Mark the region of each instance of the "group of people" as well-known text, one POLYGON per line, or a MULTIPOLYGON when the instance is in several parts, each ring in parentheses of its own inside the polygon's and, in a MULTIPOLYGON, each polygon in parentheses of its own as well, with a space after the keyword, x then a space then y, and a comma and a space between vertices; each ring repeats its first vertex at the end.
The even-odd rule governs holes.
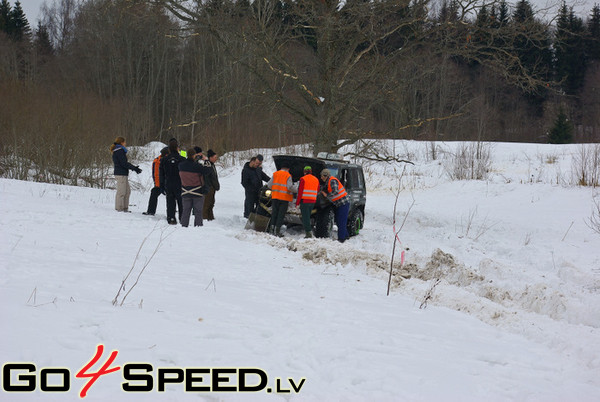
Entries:
MULTIPOLYGON (((328 169, 323 169, 320 173, 320 180, 312 174, 312 166, 304 166, 303 174, 298 183, 294 183, 289 171, 290 167, 283 161, 280 167, 271 178, 262 171, 262 165, 263 159, 262 155, 257 155, 243 166, 241 183, 245 190, 244 217, 249 218, 251 213, 256 213, 258 207, 261 187, 265 181, 271 192, 271 216, 267 228, 267 232, 282 238, 281 228, 290 203, 294 201, 294 194, 296 194, 296 206, 300 208, 303 227, 305 231, 305 238, 313 237, 311 221, 311 215, 316 203, 319 193, 329 201, 334 211, 336 224, 338 228, 338 241, 343 242, 349 237, 347 229, 347 221, 350 203, 348 195, 340 180, 333 176, 328 169)), ((320 218, 325 219, 323 212, 321 212, 320 218)))
MULTIPOLYGON (((251 213, 256 213, 259 203, 260 193, 264 181, 271 191, 272 209, 267 231, 271 234, 282 237, 281 228, 290 203, 296 194, 296 206, 300 207, 305 238, 313 237, 311 218, 319 193, 329 200, 334 210, 339 242, 343 242, 348 238, 347 223, 349 208, 349 197, 340 180, 333 176, 327 168, 320 172, 320 180, 312 174, 311 166, 304 166, 304 176, 295 184, 289 171, 290 167, 284 161, 278 170, 270 177, 262 171, 263 156, 259 154, 250 159, 242 168, 241 183, 245 190, 244 217, 249 219, 251 213)), ((192 212, 194 216, 194 226, 203 226, 203 220, 214 220, 215 194, 220 188, 216 166, 218 155, 210 148, 205 156, 200 147, 195 146, 182 153, 177 140, 173 137, 152 164, 152 172, 154 187, 151 191, 147 210, 143 215, 155 215, 158 199, 161 194, 166 195, 167 220, 169 224, 178 224, 175 215, 177 209, 180 223, 185 227, 189 226, 192 212)), ((121 212, 128 212, 130 189, 128 178, 129 171, 142 172, 140 168, 128 162, 125 137, 117 137, 111 147, 117 190, 114 209, 121 212)))
MULTIPOLYGON (((142 214, 147 215, 155 215, 159 196, 163 194, 166 198, 167 220, 169 224, 178 224, 175 216, 177 211, 181 225, 185 227, 189 226, 191 215, 194 214, 194 226, 203 226, 203 220, 214 220, 215 193, 221 189, 215 164, 218 158, 218 154, 210 148, 204 156, 201 148, 196 146, 181 153, 177 139, 171 138, 168 146, 162 149, 160 155, 152 162, 152 174, 154 186, 151 191, 147 210, 142 214)), ((117 182, 117 189, 115 209, 122 212, 128 212, 130 189, 128 181, 129 169, 141 174, 141 169, 127 162, 126 140, 122 137, 117 137, 111 148, 114 165, 114 172, 117 182)))

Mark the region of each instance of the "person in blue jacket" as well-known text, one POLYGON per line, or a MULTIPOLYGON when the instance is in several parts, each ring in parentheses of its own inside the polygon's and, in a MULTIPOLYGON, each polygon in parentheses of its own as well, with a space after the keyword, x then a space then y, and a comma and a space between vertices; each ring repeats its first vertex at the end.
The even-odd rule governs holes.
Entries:
POLYGON ((140 168, 129 163, 127 159, 127 155, 126 141, 124 137, 117 137, 110 148, 114 165, 114 173, 117 184, 117 189, 115 203, 115 209, 120 212, 131 212, 128 210, 130 193, 131 192, 128 178, 129 170, 133 170, 138 174, 142 172, 140 168))

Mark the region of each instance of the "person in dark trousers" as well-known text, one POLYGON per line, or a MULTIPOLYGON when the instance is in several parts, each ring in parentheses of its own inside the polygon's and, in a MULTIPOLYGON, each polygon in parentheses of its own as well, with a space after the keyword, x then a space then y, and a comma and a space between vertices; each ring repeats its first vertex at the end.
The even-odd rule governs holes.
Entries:
POLYGON ((206 166, 202 163, 198 163, 196 159, 197 154, 193 147, 187 151, 187 159, 183 161, 179 164, 179 174, 181 181, 182 198, 183 204, 182 214, 180 218, 180 222, 183 227, 188 227, 192 210, 194 213, 194 226, 203 226, 203 220, 202 211, 206 193, 208 193, 208 187, 206 183, 206 176, 210 175, 212 171, 211 167, 206 166))
POLYGON ((213 211, 215 203, 215 193, 220 190, 220 184, 218 179, 218 175, 215 164, 219 156, 211 149, 209 149, 206 154, 207 158, 207 161, 205 161, 205 165, 211 168, 211 174, 205 177, 207 186, 209 187, 209 191, 205 196, 203 211, 203 218, 207 220, 214 220, 214 213, 213 211))
POLYGON ((152 171, 154 186, 151 191, 147 211, 142 213, 145 215, 155 215, 158 201, 158 198, 162 192, 160 184, 160 163, 161 159, 169 153, 168 147, 164 147, 161 151, 159 156, 153 160, 152 167, 152 171))
POLYGON ((117 184, 117 189, 115 201, 115 209, 120 212, 131 212, 128 210, 130 194, 131 191, 128 179, 129 170, 133 170, 138 174, 142 172, 140 168, 129 163, 127 159, 127 155, 126 141, 124 137, 117 137, 110 148, 114 165, 114 173, 117 184))
POLYGON ((317 197, 320 187, 319 179, 313 175, 311 166, 305 166, 304 171, 304 176, 300 178, 296 202, 296 206, 300 206, 302 222, 305 232, 305 238, 313 238, 311 222, 311 214, 313 209, 314 209, 317 197))
POLYGON ((179 212, 179 218, 181 221, 182 213, 181 182, 179 174, 179 164, 186 159, 180 155, 177 139, 173 138, 169 142, 169 153, 161 159, 159 170, 161 192, 166 195, 167 213, 167 220, 169 224, 176 224, 175 214, 176 206, 179 212))
POLYGON ((244 217, 248 218, 251 213, 256 212, 259 201, 259 194, 264 182, 268 182, 271 178, 262 171, 262 162, 256 157, 252 157, 251 160, 244 165, 241 176, 241 183, 245 190, 244 213, 244 217))
POLYGON ((321 172, 321 179, 325 184, 321 192, 328 200, 332 202, 335 214, 335 219, 338 230, 338 241, 343 243, 348 238, 347 223, 348 214, 350 205, 349 201, 349 197, 344 187, 339 180, 330 173, 329 169, 323 169, 321 172))
POLYGON ((294 185, 291 174, 289 172, 289 166, 284 163, 282 163, 280 170, 276 171, 267 185, 272 191, 271 195, 272 203, 272 212, 270 221, 267 230, 268 232, 282 238, 281 228, 290 202, 293 201, 293 193, 298 192, 294 185))

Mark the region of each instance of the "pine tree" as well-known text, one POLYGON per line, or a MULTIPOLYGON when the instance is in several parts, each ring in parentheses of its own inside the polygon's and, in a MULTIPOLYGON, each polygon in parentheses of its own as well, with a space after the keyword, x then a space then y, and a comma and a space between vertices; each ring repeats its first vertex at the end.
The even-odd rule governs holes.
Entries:
POLYGON ((592 9, 592 13, 588 21, 586 29, 586 56, 590 61, 595 60, 600 60, 600 7, 597 3, 592 9))
POLYGON ((565 144, 573 142, 573 126, 563 109, 561 108, 553 126, 548 136, 549 143, 556 144, 565 144))
POLYGON ((441 22, 455 22, 459 20, 458 11, 458 7, 457 2, 453 0, 447 1, 449 0, 444 0, 442 4, 441 8, 438 14, 438 20, 441 22))
POLYGON ((54 54, 54 49, 52 45, 48 31, 45 25, 38 21, 38 27, 35 32, 34 39, 34 46, 37 54, 44 59, 49 57, 54 54))
MULTIPOLYGON (((520 0, 516 6, 511 24, 514 30, 517 34, 514 40, 513 45, 516 54, 525 73, 534 79, 549 82, 552 77, 552 56, 550 35, 546 27, 535 19, 534 13, 531 4, 526 0, 520 0)), ((547 95, 547 90, 545 86, 538 85, 533 92, 527 94, 528 101, 535 109, 535 113, 540 116, 543 114, 543 103, 547 95)))
POLYGON ((18 42, 25 41, 29 41, 31 37, 31 29, 21 6, 20 0, 16 2, 9 16, 9 30, 8 32, 12 39, 18 42))
POLYGON ((554 63, 555 79, 562 82, 562 87, 565 92, 570 95, 576 95, 582 87, 586 69, 586 53, 584 43, 585 28, 584 30, 583 20, 575 15, 572 6, 569 10, 564 2, 558 14, 557 25, 557 30, 554 43, 555 53, 554 63))
POLYGON ((508 24, 510 18, 509 13, 508 7, 505 1, 506 0, 502 0, 497 7, 496 4, 492 5, 490 13, 490 17, 492 22, 492 26, 495 28, 499 28, 508 24))
POLYGON ((10 34, 10 25, 11 7, 7 0, 2 0, 0 3, 0 31, 10 34))
POLYGON ((550 72, 551 74, 552 54, 550 48, 550 43, 549 34, 543 24, 535 20, 534 12, 530 3, 526 0, 522 0, 517 3, 512 22, 516 31, 522 33, 517 36, 514 42, 514 46, 517 54, 522 64, 527 71, 536 78, 547 80, 551 79, 550 72))

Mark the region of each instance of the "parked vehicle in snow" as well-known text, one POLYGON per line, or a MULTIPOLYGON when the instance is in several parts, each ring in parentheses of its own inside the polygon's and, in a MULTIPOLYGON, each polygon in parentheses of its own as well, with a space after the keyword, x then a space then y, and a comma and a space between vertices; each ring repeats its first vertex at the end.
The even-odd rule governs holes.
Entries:
MULTIPOLYGON (((350 204, 347 227, 351 237, 357 235, 364 224, 366 197, 366 188, 363 171, 360 165, 350 163, 337 154, 320 153, 316 158, 290 155, 273 155, 277 171, 281 168, 282 164, 287 164, 290 168, 290 173, 294 182, 298 182, 303 175, 305 166, 311 166, 313 175, 319 178, 322 170, 326 168, 330 170, 332 176, 337 177, 345 188, 350 199, 350 204)), ((311 215, 311 221, 316 237, 331 237, 334 224, 334 219, 332 205, 329 201, 319 193, 316 203, 311 215)), ((270 217, 271 213, 271 190, 265 185, 261 190, 259 200, 258 215, 270 217)), ((287 225, 301 225, 301 214, 299 209, 292 206, 292 201, 284 220, 287 225)))

